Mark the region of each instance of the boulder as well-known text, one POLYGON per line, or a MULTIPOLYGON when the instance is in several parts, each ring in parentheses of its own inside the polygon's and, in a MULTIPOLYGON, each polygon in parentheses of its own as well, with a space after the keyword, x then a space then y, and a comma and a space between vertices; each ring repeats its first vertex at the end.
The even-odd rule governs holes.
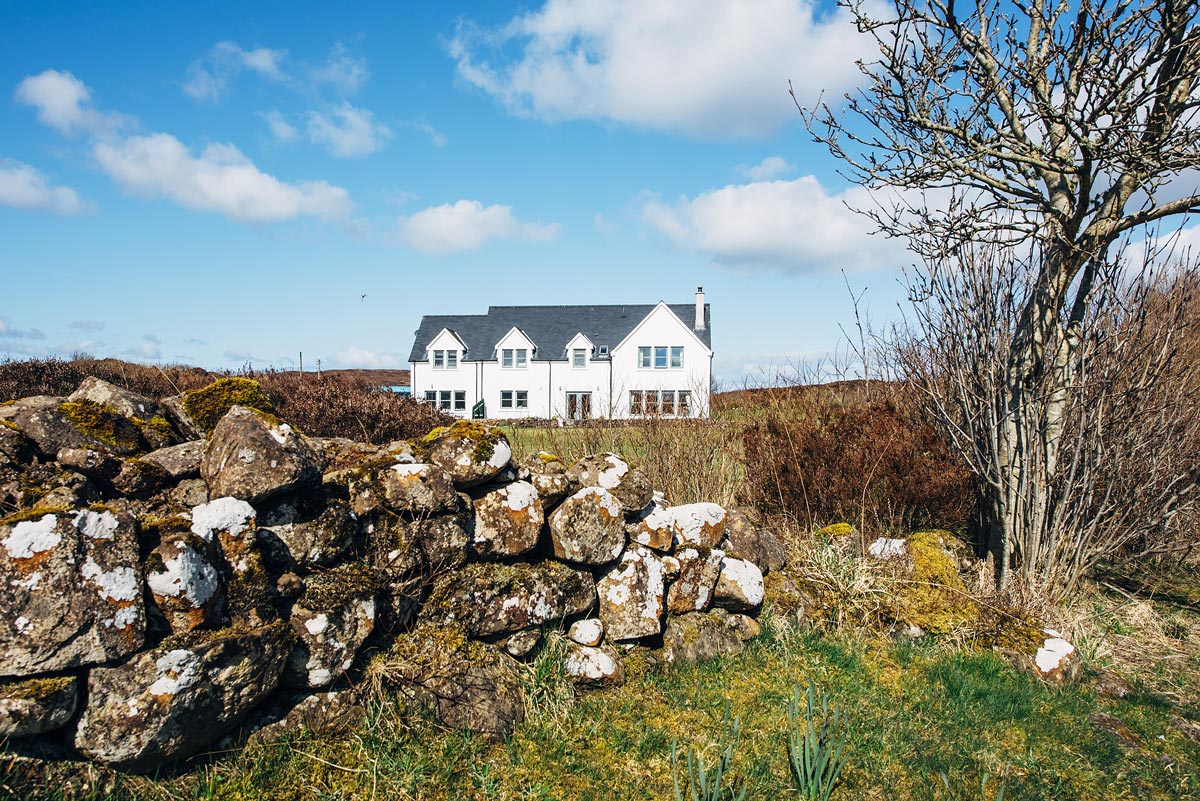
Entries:
POLYGON ((378 466, 366 467, 352 471, 347 485, 353 511, 359 515, 365 515, 383 508, 396 513, 412 515, 429 515, 452 511, 458 502, 453 482, 447 472, 431 464, 399 462, 378 466))
POLYGON ((520 666, 510 657, 493 646, 470 639, 462 626, 455 624, 434 625, 423 624, 397 638, 388 652, 373 660, 372 669, 380 676, 429 708, 443 725, 499 739, 509 735, 524 718, 525 710, 520 677, 520 666))
POLYGON ((597 618, 590 618, 572 623, 568 630, 567 635, 570 640, 581 645, 597 647, 603 641, 605 633, 604 626, 601 620, 597 618))
POLYGON ((284 685, 305 688, 323 688, 330 685, 351 667, 359 650, 373 630, 376 616, 375 583, 371 571, 360 564, 353 563, 331 571, 317 573, 306 579, 304 592, 291 608, 290 623, 296 634, 296 643, 286 664, 282 679, 284 685))
POLYGON ((140 459, 125 459, 122 464, 120 472, 112 479, 112 486, 115 492, 126 497, 141 500, 147 500, 174 482, 167 471, 155 463, 140 459))
POLYGON ((540 629, 526 629, 515 633, 497 642, 498 646, 506 653, 519 660, 524 660, 530 657, 542 642, 542 635, 540 629))
POLYGON ((177 438, 167 417, 168 413, 163 405, 145 396, 110 383, 94 376, 88 376, 80 385, 78 389, 66 399, 71 402, 87 401, 107 407, 132 421, 141 430, 146 441, 156 448, 175 444, 177 438))
POLYGON ((228 629, 216 632, 198 632, 171 639, 156 648, 135 655, 118 666, 92 669, 88 676, 86 705, 74 734, 74 747, 88 758, 131 772, 148 772, 193 754, 234 727, 276 687, 291 645, 291 629, 284 624, 278 623, 258 630, 228 629))
POLYGON ((472 503, 466 495, 460 495, 458 504, 454 511, 443 514, 417 517, 407 523, 411 540, 422 553, 427 567, 433 574, 458 568, 466 561, 469 545, 472 539, 475 522, 472 503))
POLYGON ((33 441, 43 456, 53 459, 59 451, 69 448, 102 450, 122 455, 132 455, 142 448, 141 434, 132 421, 109 407, 88 400, 68 401, 60 397, 42 396, 31 396, 0 407, 0 420, 7 420, 33 441))
POLYGON ((529 471, 531 475, 562 475, 566 473, 567 467, 557 456, 546 451, 537 451, 529 454, 521 461, 521 465, 529 471))
POLYGON ((422 613, 423 618, 435 623, 460 622, 472 637, 493 637, 539 626, 543 623, 589 612, 595 604, 596 594, 594 581, 590 573, 573 569, 559 562, 549 560, 533 564, 472 563, 455 573, 448 574, 437 581, 422 613))
POLYGON ((679 548, 675 555, 680 565, 679 577, 669 587, 667 598, 667 609, 672 614, 683 614, 688 612, 703 611, 711 604, 714 590, 718 580, 724 555, 722 551, 701 546, 679 548))
POLYGON ((1082 666, 1081 660, 1075 647, 1058 632, 1048 628, 1043 630, 1044 638, 1041 645, 1032 656, 1032 666, 1036 675, 1053 685, 1062 685, 1070 683, 1079 678, 1082 666))
POLYGON ((215 497, 230 496, 254 503, 319 482, 323 463, 321 457, 303 436, 286 424, 263 412, 236 405, 214 427, 201 463, 201 474, 208 484, 211 495, 215 497))
POLYGON ((304 692, 278 692, 271 701, 258 708, 242 730, 250 729, 253 733, 246 739, 248 743, 268 743, 287 736, 315 735, 324 738, 345 736, 364 723, 367 717, 367 710, 360 692, 352 689, 312 693, 304 692))
POLYGON ((694 612, 668 618, 663 637, 663 646, 655 651, 654 656, 659 663, 668 666, 676 664, 703 662, 719 657, 733 656, 741 652, 743 645, 737 633, 724 623, 719 616, 707 613, 694 612))
POLYGON ((568 498, 549 516, 549 528, 555 557, 566 561, 592 565, 601 565, 614 561, 625 547, 624 523, 619 505, 613 496, 605 489, 597 487, 586 487, 568 498))
POLYGON ((670 507, 669 512, 671 516, 676 546, 690 545, 715 548, 720 542, 724 535, 726 511, 715 503, 702 502, 670 507))
POLYGON ((571 678, 576 686, 589 688, 614 687, 623 684, 625 676, 622 661, 617 651, 611 646, 593 647, 569 643, 563 662, 563 672, 571 678))
POLYGON ((311 491, 290 493, 260 504, 256 537, 268 562, 278 571, 334 565, 355 542, 359 522, 346 501, 323 489, 316 489, 311 491))
POLYGON ((271 582, 266 571, 256 537, 256 512, 250 504, 243 500, 231 497, 223 497, 192 509, 192 532, 206 541, 215 542, 222 559, 222 579, 226 588, 226 606, 231 621, 242 626, 258 627, 276 618, 272 601, 271 582))
POLYGON ((631 546, 625 550, 617 564, 597 581, 596 588, 599 601, 599 618, 610 641, 634 640, 658 635, 662 629, 665 588, 663 565, 655 553, 642 546, 631 546))
POLYGON ((191 441, 203 441, 206 432, 193 420, 186 408, 184 395, 177 395, 164 398, 161 402, 167 417, 181 434, 183 439, 191 441))
POLYGON ((474 527, 471 544, 474 555, 481 559, 505 559, 523 554, 536 546, 544 520, 542 503, 533 485, 528 482, 518 481, 491 491, 474 501, 474 527))
POLYGON ((143 456, 143 461, 154 463, 166 471, 174 482, 178 482, 184 479, 199 478, 200 474, 200 467, 206 448, 206 442, 202 440, 192 440, 180 444, 155 450, 143 456))
POLYGON ((465 488, 486 483, 496 478, 510 463, 512 452, 507 438, 500 429, 473 421, 459 420, 450 425, 436 428, 418 442, 427 454, 427 461, 447 472, 451 477, 456 487, 465 488))
POLYGON ((191 508, 208 503, 210 499, 207 484, 201 479, 184 479, 175 487, 167 491, 166 498, 169 504, 179 508, 191 508))
POLYGON ((214 627, 219 624, 223 599, 214 544, 190 532, 174 531, 163 535, 159 545, 152 550, 145 560, 144 570, 146 583, 152 594, 155 602, 175 634, 185 633, 199 628, 214 627))
POLYGON ((768 530, 755 527, 743 512, 736 510, 730 510, 726 512, 724 538, 721 546, 726 553, 755 564, 764 575, 785 568, 787 563, 787 548, 781 539, 768 530))
POLYGON ((755 564, 751 562, 726 556, 721 560, 719 576, 713 595, 713 605, 736 612, 756 612, 762 605, 764 598, 764 583, 763 574, 755 564))
POLYGON ((67 724, 74 715, 79 699, 80 681, 72 675, 51 678, 38 678, 0 684, 0 738, 8 739, 37 735, 61 728, 67 724))
POLYGON ((725 610, 713 610, 722 620, 729 629, 735 633, 742 642, 746 642, 760 635, 762 630, 761 625, 752 617, 739 613, 719 614, 725 610))
POLYGON ((67 511, 35 510, 0 521, 0 629, 0 676, 24 676, 107 662, 134 652, 142 645, 146 624, 135 520, 124 512, 103 508, 67 511))
POLYGON ((59 464, 77 472, 91 480, 110 486, 112 481, 121 471, 124 461, 119 457, 106 450, 98 450, 91 448, 64 448, 57 453, 56 459, 59 464))
POLYGON ((21 432, 17 426, 5 419, 0 418, 0 465, 11 464, 9 465, 24 466, 32 461, 37 450, 34 442, 21 432))
POLYGON ((570 494, 573 487, 572 482, 562 473, 548 474, 532 473, 528 479, 540 497, 544 507, 551 507, 560 502, 570 494))
POLYGON ((567 475, 574 484, 581 487, 599 487, 612 494, 624 513, 636 512, 646 507, 653 499, 653 489, 648 478, 639 470, 631 467, 614 453, 601 453, 582 458, 567 470, 567 475))
POLYGON ((634 542, 660 552, 666 553, 672 551, 675 535, 674 520, 669 507, 655 499, 642 510, 629 517, 626 526, 626 533, 630 542, 634 542))
POLYGON ((821 608, 816 596, 805 588, 792 576, 781 570, 764 575, 764 600, 774 611, 799 624, 810 624, 821 618, 821 608))

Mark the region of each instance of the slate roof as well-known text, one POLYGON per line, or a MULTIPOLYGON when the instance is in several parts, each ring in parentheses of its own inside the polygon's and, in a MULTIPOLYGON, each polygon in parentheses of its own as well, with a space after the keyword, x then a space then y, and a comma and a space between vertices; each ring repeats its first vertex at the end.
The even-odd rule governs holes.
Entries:
MULTIPOLYGON (((444 328, 452 330, 468 347, 462 361, 494 360, 496 344, 516 325, 534 342, 537 350, 533 358, 540 361, 566 359, 566 345, 580 331, 596 346, 616 347, 658 304, 634 305, 508 306, 490 306, 486 315, 435 315, 423 316, 408 361, 424 361, 429 342, 444 328)), ((695 303, 667 305, 688 326, 694 321, 695 303)), ((711 325, 709 304, 704 304, 705 329, 693 332, 711 350, 711 325)))

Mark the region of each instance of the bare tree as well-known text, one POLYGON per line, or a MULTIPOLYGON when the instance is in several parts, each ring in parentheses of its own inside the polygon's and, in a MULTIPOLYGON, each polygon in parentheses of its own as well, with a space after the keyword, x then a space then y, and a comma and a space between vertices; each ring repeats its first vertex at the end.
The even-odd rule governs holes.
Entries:
POLYGON ((1018 277, 1000 270, 991 290, 1019 305, 1002 351, 989 354, 999 366, 983 428, 969 433, 992 469, 980 475, 987 488, 983 523, 1002 587, 1015 564, 1029 577, 1045 570, 1035 547, 1055 526, 1053 481, 1074 462, 1063 463, 1063 434, 1080 374, 1084 340, 1097 317, 1097 302, 1116 278, 1109 248, 1129 231, 1200 209, 1196 168, 1200 166, 1199 96, 1200 34, 1196 27, 1197 0, 1150 0, 1116 3, 1088 0, 981 0, 962 8, 952 0, 894 0, 893 15, 876 20, 866 0, 848 2, 859 29, 877 43, 880 60, 862 65, 867 85, 837 112, 827 105, 803 112, 810 132, 847 166, 850 179, 868 187, 897 189, 868 212, 887 234, 906 237, 914 251, 928 260, 953 260, 983 242, 1037 253, 1025 292, 1010 285, 1018 277))

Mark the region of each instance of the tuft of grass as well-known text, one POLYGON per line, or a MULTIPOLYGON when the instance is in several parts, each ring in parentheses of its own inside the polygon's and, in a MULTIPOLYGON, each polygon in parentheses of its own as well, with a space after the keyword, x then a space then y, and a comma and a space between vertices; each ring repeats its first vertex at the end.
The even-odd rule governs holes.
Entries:
POLYGON ((703 753, 694 746, 689 747, 686 753, 684 782, 681 787, 678 739, 672 741, 671 756, 674 796, 677 801, 724 801, 728 798, 734 801, 743 801, 748 791, 743 787, 739 793, 734 789, 734 785, 726 783, 739 737, 740 718, 730 716, 730 703, 726 699, 714 763, 706 765, 703 753), (687 788, 687 795, 682 791, 687 788))
POLYGON ((841 707, 835 704, 831 708, 828 695, 822 691, 818 698, 815 682, 810 679, 805 697, 805 706, 801 711, 799 687, 795 688, 788 707, 788 758, 797 794, 805 801, 828 801, 837 782, 848 756, 845 751, 848 729, 841 707))

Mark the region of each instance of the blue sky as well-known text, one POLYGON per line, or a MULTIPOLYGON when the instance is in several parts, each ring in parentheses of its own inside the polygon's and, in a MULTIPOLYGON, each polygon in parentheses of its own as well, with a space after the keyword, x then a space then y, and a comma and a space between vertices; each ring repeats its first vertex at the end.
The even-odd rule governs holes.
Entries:
POLYGON ((842 271, 877 321, 895 317, 905 252, 878 237, 842 203, 864 197, 839 178, 826 151, 810 142, 786 89, 791 78, 802 98, 836 97, 854 85, 864 46, 836 10, 796 0, 737 3, 620 2, 319 4, 287 3, 8 3, 0 30, 0 358, 85 352, 140 360, 235 368, 243 365, 293 367, 298 353, 327 367, 402 367, 421 314, 484 312, 489 304, 689 302, 701 283, 712 306, 716 373, 726 385, 835 349, 854 313, 842 271))

